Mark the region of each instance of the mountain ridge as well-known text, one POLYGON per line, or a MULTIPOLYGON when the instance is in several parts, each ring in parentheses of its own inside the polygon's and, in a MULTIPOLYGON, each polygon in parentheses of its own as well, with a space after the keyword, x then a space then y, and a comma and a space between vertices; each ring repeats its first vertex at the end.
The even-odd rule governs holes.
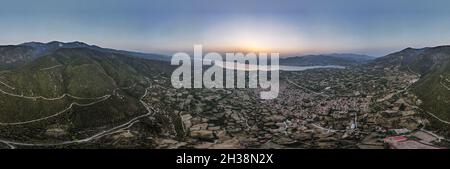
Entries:
POLYGON ((144 53, 123 50, 119 50, 107 48, 103 48, 95 45, 90 45, 83 42, 76 41, 72 42, 66 42, 52 41, 47 43, 37 42, 27 42, 17 45, 6 45, 0 46, 0 69, 10 69, 18 67, 35 59, 46 55, 51 54, 55 51, 62 48, 88 48, 94 50, 110 53, 114 53, 132 56, 142 58, 153 60, 168 61, 170 60, 170 57, 164 55, 144 53))
POLYGON ((282 65, 295 66, 324 66, 328 65, 347 66, 352 66, 361 64, 366 63, 376 58, 375 57, 366 55, 365 55, 346 53, 332 53, 330 54, 308 55, 290 57, 284 58, 280 58, 280 64, 282 65))

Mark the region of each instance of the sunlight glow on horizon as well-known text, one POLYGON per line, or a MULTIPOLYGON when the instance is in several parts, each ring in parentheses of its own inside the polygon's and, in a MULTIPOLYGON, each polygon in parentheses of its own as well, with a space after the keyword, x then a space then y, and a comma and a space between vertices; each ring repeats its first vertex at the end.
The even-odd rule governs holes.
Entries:
POLYGON ((113 0, 105 4, 103 0, 82 0, 76 1, 42 0, 38 1, 16 0, 4 2, 0 7, 1 32, 0 45, 10 45, 33 41, 43 42, 56 41, 80 41, 101 47, 168 55, 178 52, 191 52, 194 44, 202 44, 208 52, 276 52, 283 56, 335 53, 352 53, 381 56, 409 47, 417 48, 450 45, 450 21, 450 0, 436 0, 432 2, 417 0, 387 0, 371 1, 349 0, 338 1, 332 0, 218 0, 211 4, 209 0, 136 0, 129 1, 113 0))
POLYGON ((233 18, 219 24, 212 25, 205 33, 203 43, 208 46, 213 50, 217 50, 222 51, 226 50, 231 51, 264 52, 286 52, 288 53, 301 51, 302 47, 301 37, 301 33, 295 29, 292 25, 275 20, 267 21, 268 20, 263 21, 256 19, 251 19, 233 18))

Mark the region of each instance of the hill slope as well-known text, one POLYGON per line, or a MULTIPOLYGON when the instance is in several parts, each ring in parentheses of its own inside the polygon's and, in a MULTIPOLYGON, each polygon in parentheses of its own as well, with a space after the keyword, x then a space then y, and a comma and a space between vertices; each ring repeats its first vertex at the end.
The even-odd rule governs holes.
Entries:
POLYGON ((9 69, 22 65, 34 59, 34 55, 35 49, 31 47, 23 46, 0 46, 0 70, 9 69))
POLYGON ((149 60, 127 55, 96 50, 88 48, 61 48, 33 60, 15 69, 0 72, 0 120, 0 134, 13 135, 16 139, 30 140, 38 135, 56 126, 63 129, 66 134, 67 139, 71 139, 106 126, 113 126, 128 120, 147 113, 146 107, 140 102, 140 98, 145 92, 145 88, 152 84, 154 79, 158 79, 162 76, 167 76, 171 69, 167 62, 149 60), (8 129, 9 126, 15 126, 14 130, 8 129))
POLYGON ((421 107, 427 111, 434 114, 440 118, 445 120, 450 121, 450 46, 439 46, 439 47, 416 49, 408 48, 399 52, 394 53, 375 60, 369 64, 376 67, 395 69, 412 72, 420 75, 421 77, 418 82, 415 83, 412 90, 419 98, 423 102, 421 107))

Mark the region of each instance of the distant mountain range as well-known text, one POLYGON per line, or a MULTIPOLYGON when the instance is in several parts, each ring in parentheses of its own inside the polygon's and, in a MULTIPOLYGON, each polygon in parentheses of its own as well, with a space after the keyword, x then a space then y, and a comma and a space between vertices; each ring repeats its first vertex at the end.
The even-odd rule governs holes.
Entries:
POLYGON ((123 50, 118 50, 106 48, 102 48, 94 45, 89 45, 85 43, 81 42, 71 42, 65 43, 63 42, 53 41, 48 43, 34 42, 29 42, 17 45, 0 46, 0 69, 13 68, 24 64, 39 57, 47 55, 52 53, 59 49, 85 48, 102 52, 121 54, 137 57, 154 60, 158 60, 169 61, 170 57, 162 55, 127 51, 123 50))
MULTIPOLYGON (((81 42, 69 42, 65 43, 63 42, 53 41, 48 43, 34 42, 30 42, 14 45, 0 46, 0 69, 8 69, 17 67, 37 58, 50 54, 59 49, 85 48, 102 52, 120 54, 153 60, 170 61, 171 57, 158 54, 152 54, 120 50, 98 47, 100 46, 91 45, 81 42)), ((299 66, 322 66, 326 65, 349 66, 364 64, 376 58, 374 57, 365 55, 351 54, 325 54, 321 55, 309 55, 293 57, 283 58, 280 59, 280 65, 299 66)))
POLYGON ((284 58, 280 59, 280 65, 297 66, 323 66, 327 65, 346 66, 350 66, 362 64, 367 63, 370 61, 375 59, 375 57, 365 55, 351 54, 325 54, 321 55, 309 55, 293 57, 284 58))

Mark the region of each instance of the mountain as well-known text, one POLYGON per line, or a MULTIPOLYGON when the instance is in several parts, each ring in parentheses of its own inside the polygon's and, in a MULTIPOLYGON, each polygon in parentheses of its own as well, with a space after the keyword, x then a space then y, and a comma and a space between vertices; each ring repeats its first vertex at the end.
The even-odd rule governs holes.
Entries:
POLYGON ((7 46, 0 46, 0 69, 8 69, 20 66, 30 61, 35 59, 52 53, 59 49, 84 48, 104 52, 111 53, 120 54, 137 57, 154 60, 170 61, 170 57, 162 55, 155 54, 151 54, 111 49, 107 48, 103 48, 93 45, 89 45, 85 43, 81 42, 71 42, 65 43, 63 42, 53 41, 48 43, 34 42, 30 42, 24 43, 14 46, 11 45, 7 46))
MULTIPOLYGON (((411 48, 407 48, 401 51, 386 55, 386 56, 375 59, 374 61, 369 64, 376 67, 388 67, 392 68, 396 67, 403 70, 407 70, 409 66, 410 66, 416 62, 418 57, 424 57, 423 52, 430 48, 415 49, 411 48)), ((424 67, 428 67, 431 65, 428 65, 424 67)))
POLYGON ((374 57, 365 55, 351 54, 327 54, 325 55, 307 55, 303 56, 293 57, 284 58, 280 59, 280 65, 297 66, 323 66, 328 65, 347 66, 351 66, 366 63, 374 59, 374 57))
POLYGON ((10 45, 8 46, 0 46, 0 70, 6 69, 10 69, 26 63, 34 59, 36 57, 33 57, 35 50, 34 48, 25 46, 14 46, 10 45))
POLYGON ((406 71, 420 75, 420 79, 413 85, 412 90, 422 102, 421 107, 427 111, 432 113, 442 119, 449 121, 450 119, 450 46, 440 46, 436 47, 418 49, 408 48, 399 52, 393 53, 375 60, 371 63, 369 65, 380 68, 397 69, 401 71, 406 71))
POLYGON ((0 120, 0 134, 15 135, 17 140, 31 140, 41 133, 45 133, 48 129, 56 128, 68 133, 65 137, 80 137, 92 131, 97 131, 103 127, 118 124, 149 112, 140 100, 146 91, 145 89, 156 81, 160 80, 161 76, 168 77, 172 67, 166 62, 146 59, 107 50, 97 50, 80 43, 62 44, 70 46, 65 48, 57 44, 28 43, 24 45, 3 47, 4 53, 13 53, 12 56, 20 56, 24 55, 33 56, 37 53, 45 52, 45 55, 29 60, 28 57, 23 57, 27 62, 13 69, 0 71, 0 120), (28 123, 32 120, 49 118, 41 123, 28 123), (3 126, 16 126, 13 131, 3 126))

